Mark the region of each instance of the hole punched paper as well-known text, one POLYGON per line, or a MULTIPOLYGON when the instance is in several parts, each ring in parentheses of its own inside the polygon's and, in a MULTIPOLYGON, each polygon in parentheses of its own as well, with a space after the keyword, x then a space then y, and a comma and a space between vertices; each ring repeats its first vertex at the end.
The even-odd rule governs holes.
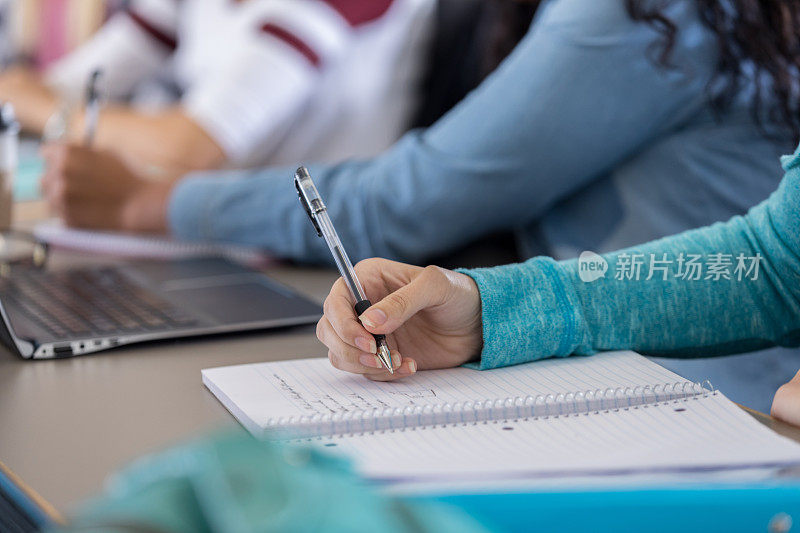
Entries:
POLYGON ((800 463, 800 446, 761 425, 709 385, 694 384, 633 352, 607 352, 588 357, 568 357, 485 371, 463 367, 421 372, 397 382, 381 383, 336 370, 323 358, 243 365, 202 370, 203 383, 250 432, 261 438, 293 439, 349 454, 363 475, 384 481, 533 478, 657 472, 732 470, 740 468, 784 466, 800 463))

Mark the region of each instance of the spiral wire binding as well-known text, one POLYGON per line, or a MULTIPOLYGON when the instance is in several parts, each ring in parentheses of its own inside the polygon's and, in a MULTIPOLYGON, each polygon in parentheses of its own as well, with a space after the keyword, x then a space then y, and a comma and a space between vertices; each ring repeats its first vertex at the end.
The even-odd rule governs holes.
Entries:
POLYGON ((701 383, 689 381, 623 388, 612 388, 543 395, 422 405, 409 405, 404 407, 357 410, 341 413, 307 415, 269 419, 264 433, 272 438, 287 439, 305 439, 315 437, 338 436, 375 432, 396 431, 433 426, 577 415, 657 405, 674 401, 684 400, 718 394, 711 382, 707 380, 701 383))

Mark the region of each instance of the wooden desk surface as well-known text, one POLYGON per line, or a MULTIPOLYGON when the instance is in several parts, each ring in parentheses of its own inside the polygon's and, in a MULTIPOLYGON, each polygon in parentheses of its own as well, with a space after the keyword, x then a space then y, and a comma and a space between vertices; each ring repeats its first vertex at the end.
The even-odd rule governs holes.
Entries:
MULTIPOLYGON (((67 511, 90 496, 99 492, 106 477, 135 458, 225 425, 235 425, 234 420, 201 383, 200 370, 208 367, 326 355, 326 350, 317 340, 312 326, 280 331, 161 343, 123 349, 77 358, 46 361, 24 361, 0 348, 0 460, 58 510, 67 511)), ((338 274, 330 270, 278 267, 267 271, 272 277, 321 302, 338 274)), ((18 225, 25 226, 42 218, 46 212, 42 203, 19 206, 15 215, 18 225)), ((800 441, 800 430, 748 410, 756 418, 780 433, 800 441)), ((55 266, 97 260, 78 253, 57 252, 53 257, 55 266)))

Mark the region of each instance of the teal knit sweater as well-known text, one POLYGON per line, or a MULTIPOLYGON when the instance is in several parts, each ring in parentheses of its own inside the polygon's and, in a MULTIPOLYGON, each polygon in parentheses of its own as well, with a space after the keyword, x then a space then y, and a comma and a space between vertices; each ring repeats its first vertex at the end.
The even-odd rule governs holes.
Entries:
POLYGON ((478 367, 486 369, 555 356, 586 355, 607 350, 630 349, 647 354, 677 357, 695 357, 739 353, 774 345, 800 346, 800 147, 794 154, 780 159, 786 173, 776 193, 741 217, 602 256, 583 254, 581 259, 558 262, 546 257, 536 257, 524 263, 485 269, 463 270, 477 282, 482 300, 484 346, 478 367))

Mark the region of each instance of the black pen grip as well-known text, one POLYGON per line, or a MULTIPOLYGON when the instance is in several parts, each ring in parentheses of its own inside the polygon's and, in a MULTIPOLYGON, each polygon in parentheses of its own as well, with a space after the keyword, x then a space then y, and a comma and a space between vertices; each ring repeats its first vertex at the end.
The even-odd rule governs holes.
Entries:
MULTIPOLYGON (((367 299, 359 301, 355 304, 354 308, 358 317, 360 317, 368 308, 372 306, 371 302, 367 299)), ((381 334, 372 334, 378 344, 385 339, 385 335, 381 334)))

